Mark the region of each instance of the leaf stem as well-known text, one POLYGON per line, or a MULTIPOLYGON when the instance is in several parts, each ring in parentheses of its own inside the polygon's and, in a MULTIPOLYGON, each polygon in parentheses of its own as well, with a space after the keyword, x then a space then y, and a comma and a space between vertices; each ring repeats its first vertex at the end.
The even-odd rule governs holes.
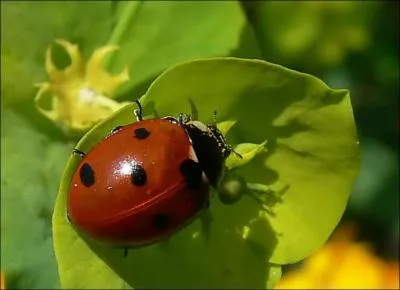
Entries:
MULTIPOLYGON (((138 11, 142 1, 127 1, 120 4, 125 6, 121 13, 117 23, 108 41, 108 45, 115 45, 119 44, 129 26, 129 24, 134 16, 137 12, 138 11)), ((105 63, 105 64, 108 69, 111 64, 111 62, 113 54, 111 54, 107 59, 105 63)))

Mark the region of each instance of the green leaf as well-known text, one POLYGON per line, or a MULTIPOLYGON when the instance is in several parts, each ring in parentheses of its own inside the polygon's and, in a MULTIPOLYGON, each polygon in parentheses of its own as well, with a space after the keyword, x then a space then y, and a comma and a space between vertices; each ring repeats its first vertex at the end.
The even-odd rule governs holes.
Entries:
MULTIPOLYGON (((64 38, 79 44, 87 54, 91 52, 98 46, 102 45, 106 42, 111 30, 111 15, 112 3, 108 1, 101 2, 87 1, 80 2, 76 1, 51 2, 46 1, 1 1, 1 53, 2 61, 1 65, 2 83, 1 95, 6 104, 15 103, 33 98, 36 92, 33 84, 47 79, 44 68, 45 52, 47 47, 52 44, 55 38, 64 38)), ((62 65, 63 55, 58 53, 58 64, 62 65)))
POLYGON ((265 56, 285 64, 315 67, 335 67, 344 61, 347 54, 367 49, 372 43, 371 26, 375 21, 376 13, 382 4, 376 1, 362 2, 351 1, 331 2, 326 3, 307 1, 303 2, 277 1, 259 1, 248 5, 252 13, 251 21, 261 48, 265 56))
MULTIPOLYGON (((302 259, 312 253, 325 242, 336 226, 345 208, 358 171, 360 160, 356 131, 348 90, 332 90, 320 80, 310 75, 296 72, 283 67, 262 61, 231 58, 216 58, 190 62, 171 68, 160 76, 151 86, 143 99, 147 112, 152 108, 160 115, 175 115, 189 110, 189 98, 196 105, 200 120, 209 121, 215 109, 218 113, 218 120, 238 120, 228 135, 230 143, 260 143, 267 139, 267 154, 260 154, 251 162, 237 170, 249 182, 263 184, 273 188, 277 184, 285 184, 288 188, 275 203, 269 204, 270 214, 260 212, 259 204, 254 201, 246 203, 244 199, 232 206, 227 218, 252 218, 261 217, 268 226, 273 229, 277 241, 272 250, 270 261, 279 264, 293 263, 302 259), (240 208, 239 217, 232 215, 235 208, 240 208)), ((267 247, 271 246, 268 242, 267 234, 258 231, 256 240, 267 247)))
MULTIPOLYGON (((71 156, 63 177, 53 217, 54 244, 59 268, 61 283, 64 288, 88 288, 119 289, 127 287, 140 288, 189 288, 193 287, 204 288, 263 288, 280 278, 280 265, 269 265, 267 261, 270 254, 256 242, 249 242, 243 238, 243 232, 252 212, 243 214, 240 207, 232 208, 216 203, 212 207, 212 213, 205 213, 203 217, 169 239, 167 244, 158 244, 144 248, 130 250, 128 257, 123 259, 123 250, 100 245, 79 236, 69 223, 65 214, 67 194, 71 177, 79 162, 79 157, 71 156), (209 233, 204 229, 211 220, 212 226, 209 233), (157 279, 154 279, 154 273, 157 273, 157 279)), ((93 128, 78 144, 77 148, 84 151, 89 149, 108 133, 117 125, 131 123, 135 106, 131 104, 126 106, 109 119, 93 128)), ((271 231, 266 223, 255 220, 252 222, 264 232, 270 233, 268 237, 270 243, 274 244, 274 238, 271 231)), ((245 204, 252 201, 244 201, 245 204)), ((251 236, 252 232, 246 234, 251 236)))
POLYGON ((118 20, 108 43, 119 45, 121 49, 110 57, 109 62, 112 71, 120 71, 125 65, 129 65, 131 80, 119 90, 119 96, 123 95, 136 86, 155 77, 165 69, 182 61, 191 60, 201 57, 223 56, 228 55, 239 45, 243 30, 246 24, 246 18, 241 8, 239 1, 195 1, 196 3, 189 1, 164 1, 160 2, 154 1, 121 1, 116 4, 116 13, 118 20))
MULTIPOLYGON (((230 143, 261 143, 266 139, 268 152, 259 154, 250 162, 236 171, 247 179, 249 185, 256 185, 262 191, 288 189, 275 203, 269 203, 271 216, 253 199, 245 196, 236 204, 227 207, 214 198, 209 212, 175 235, 166 243, 130 251, 128 258, 123 258, 122 250, 99 245, 78 235, 66 220, 65 207, 70 179, 79 162, 78 157, 71 157, 64 174, 53 218, 54 243, 63 287, 68 288, 121 288, 130 286, 136 288, 180 288, 184 287, 241 288, 263 288, 280 274, 267 261, 280 264, 296 262, 313 252, 324 243, 340 219, 356 176, 359 161, 357 140, 352 112, 347 91, 330 89, 321 81, 309 75, 298 73, 276 65, 261 61, 230 58, 218 58, 190 62, 175 67, 162 74, 152 85, 142 99, 146 116, 156 113, 161 116, 189 112, 191 107, 189 99, 196 105, 201 121, 212 120, 213 111, 217 110, 219 120, 238 120, 228 133, 230 143)), ((78 145, 78 149, 87 150, 93 146, 115 126, 132 122, 134 105, 128 105, 108 120, 101 123, 88 133, 78 145)))
POLYGON ((229 121, 224 121, 217 124, 217 128, 220 130, 223 135, 226 135, 229 131, 236 123, 236 121, 234 120, 227 120, 229 121))
POLYGON ((59 280, 53 252, 51 230, 51 216, 62 170, 65 165, 63 156, 69 148, 65 144, 52 143, 45 137, 36 131, 25 121, 9 110, 2 111, 1 164, 1 266, 7 277, 7 288, 26 289, 46 289, 59 287, 59 280))
POLYGON ((269 273, 268 280, 266 287, 266 289, 274 289, 276 284, 278 283, 281 278, 282 274, 282 270, 281 266, 275 265, 271 265, 269 273))
POLYGON ((242 143, 238 145, 234 148, 234 150, 237 154, 232 154, 230 155, 226 161, 226 166, 228 169, 232 169, 243 166, 249 162, 259 154, 263 152, 266 152, 265 145, 268 141, 265 141, 260 144, 246 143, 242 143))

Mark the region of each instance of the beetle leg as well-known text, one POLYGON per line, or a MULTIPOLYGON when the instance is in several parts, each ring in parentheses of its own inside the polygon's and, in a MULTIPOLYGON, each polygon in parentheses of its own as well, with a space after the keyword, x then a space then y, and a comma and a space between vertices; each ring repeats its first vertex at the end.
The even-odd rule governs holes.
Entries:
POLYGON ((73 149, 73 154, 77 154, 78 155, 82 158, 84 158, 86 155, 87 154, 77 149, 73 149))
POLYGON ((210 210, 211 209, 205 209, 201 215, 200 216, 201 225, 206 241, 208 241, 210 237, 211 233, 211 224, 213 220, 212 214, 210 210))
POLYGON ((120 125, 121 126, 116 126, 116 127, 112 129, 111 134, 113 134, 120 130, 120 129, 124 127, 120 125))
POLYGON ((123 257, 126 258, 128 255, 128 248, 124 248, 124 253, 123 257))
POLYGON ((136 104, 138 105, 138 109, 135 109, 134 112, 135 116, 137 121, 141 121, 143 120, 142 113, 142 107, 139 101, 140 100, 135 100, 136 104))
POLYGON ((190 116, 183 113, 180 113, 178 117, 178 123, 181 124, 181 125, 186 123, 190 121, 191 119, 191 117, 190 116))
POLYGON ((170 242, 170 237, 168 237, 162 241, 161 240, 159 245, 161 249, 162 247, 163 249, 167 248, 170 242))
POLYGON ((209 199, 207 199, 207 200, 204 204, 204 210, 209 210, 209 209, 211 205, 211 203, 209 199))

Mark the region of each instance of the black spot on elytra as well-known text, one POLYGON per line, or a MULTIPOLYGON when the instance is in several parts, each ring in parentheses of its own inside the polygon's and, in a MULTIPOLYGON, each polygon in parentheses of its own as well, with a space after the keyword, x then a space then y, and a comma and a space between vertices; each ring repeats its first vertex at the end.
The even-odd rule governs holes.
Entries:
POLYGON ((170 224, 170 219, 168 215, 166 214, 157 214, 153 219, 153 226, 159 230, 164 230, 168 228, 170 224))
POLYGON ((131 177, 132 183, 133 184, 137 186, 142 186, 146 184, 147 180, 147 174, 143 167, 142 166, 138 164, 134 164, 132 167, 131 177))
POLYGON ((200 164, 191 159, 185 159, 180 165, 180 171, 185 178, 188 186, 189 188, 194 189, 198 188, 202 183, 202 174, 203 172, 201 167, 200 164))
POLYGON ((85 163, 81 166, 80 171, 80 179, 83 185, 84 185, 87 187, 88 187, 92 186, 95 182, 95 174, 92 168, 88 163, 85 163))
POLYGON ((137 128, 139 129, 135 129, 134 134, 135 132, 135 137, 140 140, 145 139, 150 135, 150 131, 149 131, 145 128, 137 128))

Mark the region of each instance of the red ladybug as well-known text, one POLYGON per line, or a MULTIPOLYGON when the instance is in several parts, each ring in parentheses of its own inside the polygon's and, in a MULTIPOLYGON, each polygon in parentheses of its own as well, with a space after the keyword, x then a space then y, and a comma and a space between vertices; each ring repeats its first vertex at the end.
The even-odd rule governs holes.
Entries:
POLYGON ((217 187, 224 168, 224 162, 232 150, 227 144, 222 134, 214 124, 205 124, 198 121, 193 121, 181 114, 178 119, 170 117, 142 120, 142 109, 138 101, 139 109, 134 111, 138 122, 115 128, 112 133, 99 143, 86 154, 77 150, 73 151, 83 157, 71 181, 68 198, 67 211, 70 222, 81 231, 98 241, 117 247, 128 248, 144 246, 155 243, 173 234, 195 219, 210 204, 210 187, 217 187))

